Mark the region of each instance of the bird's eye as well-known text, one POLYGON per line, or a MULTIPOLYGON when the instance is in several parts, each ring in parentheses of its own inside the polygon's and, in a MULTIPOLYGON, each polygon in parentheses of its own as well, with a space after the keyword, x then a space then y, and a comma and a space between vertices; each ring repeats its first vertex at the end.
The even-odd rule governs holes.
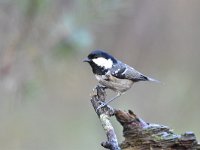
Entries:
POLYGON ((90 56, 94 59, 99 58, 95 55, 90 56))

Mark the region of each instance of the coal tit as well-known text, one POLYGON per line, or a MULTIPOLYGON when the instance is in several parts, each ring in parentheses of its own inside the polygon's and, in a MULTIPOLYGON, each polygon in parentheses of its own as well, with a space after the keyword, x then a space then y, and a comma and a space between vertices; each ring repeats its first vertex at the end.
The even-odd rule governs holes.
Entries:
POLYGON ((146 76, 136 70, 128 65, 118 60, 114 57, 106 52, 102 50, 94 50, 88 55, 89 56, 82 61, 87 62, 90 64, 90 65, 92 69, 93 73, 100 84, 118 93, 117 94, 117 95, 111 99, 101 105, 97 109, 97 110, 102 107, 106 105, 118 97, 132 87, 133 83, 140 81, 150 81, 159 82, 159 81, 152 78, 146 76))

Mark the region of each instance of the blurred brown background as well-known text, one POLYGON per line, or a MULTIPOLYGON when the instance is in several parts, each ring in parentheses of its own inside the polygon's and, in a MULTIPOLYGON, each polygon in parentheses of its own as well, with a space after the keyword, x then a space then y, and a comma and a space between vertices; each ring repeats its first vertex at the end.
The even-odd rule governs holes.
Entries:
MULTIPOLYGON (((200 53, 200 0, 170 0, 166 1, 154 0, 128 0, 124 1, 118 0, 55 0, 0 0, 0 125, 0 149, 5 150, 75 150, 102 149, 99 143, 105 139, 104 132, 89 100, 92 89, 97 83, 88 64, 82 63, 82 59, 93 49, 103 49, 145 74, 160 80, 164 84, 146 83, 138 83, 129 91, 110 105, 125 110, 131 109, 146 121, 167 125, 174 129, 178 134, 187 131, 193 131, 200 140, 200 111, 199 107, 200 87, 199 81, 200 71, 200 63, 199 59, 200 53)), ((119 140, 123 140, 121 133, 123 128, 113 119, 113 123, 117 131, 119 140)), ((109 96, 113 96, 114 92, 110 92, 109 96)))

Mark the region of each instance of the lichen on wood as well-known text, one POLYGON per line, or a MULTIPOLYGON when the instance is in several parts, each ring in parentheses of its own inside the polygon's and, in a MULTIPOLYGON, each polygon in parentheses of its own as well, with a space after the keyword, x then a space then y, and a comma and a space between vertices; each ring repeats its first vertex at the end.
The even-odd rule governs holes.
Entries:
POLYGON ((116 110, 112 108, 108 105, 97 110, 98 106, 103 102, 105 102, 106 96, 105 87, 97 86, 95 90, 97 91, 91 98, 91 102, 101 122, 107 137, 107 141, 101 143, 102 147, 112 150, 121 150, 119 149, 126 150, 167 150, 200 150, 200 145, 197 141, 194 133, 190 132, 187 132, 181 135, 174 133, 173 130, 166 126, 157 124, 147 123, 136 115, 135 113, 130 110, 128 112, 120 110, 116 110), (115 116, 118 122, 122 125, 123 129, 123 135, 125 139, 121 144, 118 143, 117 138, 112 125, 110 121, 110 117, 115 116))
POLYGON ((119 110, 115 110, 115 115, 118 121, 123 127, 123 134, 125 138, 125 139, 120 145, 120 147, 124 150, 133 150, 137 149, 152 150, 156 149, 173 150, 178 150, 176 149, 185 150, 192 149, 196 150, 200 149, 200 146, 197 141, 195 135, 191 132, 187 132, 181 135, 175 134, 169 127, 157 124, 153 124, 147 123, 141 119, 136 116, 132 111, 127 112, 119 110))

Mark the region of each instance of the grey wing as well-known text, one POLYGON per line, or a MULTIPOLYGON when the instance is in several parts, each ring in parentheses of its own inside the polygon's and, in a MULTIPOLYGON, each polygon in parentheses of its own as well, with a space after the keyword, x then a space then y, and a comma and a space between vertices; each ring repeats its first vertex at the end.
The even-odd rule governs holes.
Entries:
POLYGON ((119 62, 115 65, 114 65, 111 71, 111 74, 117 78, 124 79, 128 79, 134 81, 132 82, 143 81, 149 80, 148 77, 145 76, 133 68, 129 66, 128 65, 121 62, 119 62))

